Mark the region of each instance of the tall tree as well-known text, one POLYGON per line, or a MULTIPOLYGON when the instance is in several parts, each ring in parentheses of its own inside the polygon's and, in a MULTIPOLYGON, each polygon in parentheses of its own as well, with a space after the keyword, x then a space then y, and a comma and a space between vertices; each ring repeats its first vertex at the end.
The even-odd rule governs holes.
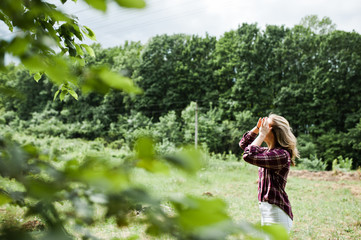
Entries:
POLYGON ((361 96, 357 93, 360 91, 361 77, 360 65, 361 63, 361 47, 360 49, 361 37, 359 33, 351 32, 335 31, 322 37, 319 52, 317 59, 318 64, 313 72, 313 79, 315 80, 314 91, 314 100, 318 109, 323 109, 317 114, 320 120, 319 125, 326 133, 330 127, 338 131, 345 131, 349 128, 354 127, 360 118, 361 96))
POLYGON ((205 101, 209 98, 215 99, 214 88, 214 83, 212 75, 211 57, 215 46, 216 38, 207 36, 203 38, 196 36, 189 36, 181 34, 176 34, 171 36, 163 35, 154 37, 148 42, 143 51, 142 56, 142 61, 139 68, 139 79, 137 82, 139 86, 146 90, 142 96, 138 98, 137 107, 147 115, 152 116, 157 118, 161 115, 166 113, 170 110, 175 110, 179 113, 190 101, 194 100, 205 101))
POLYGON ((330 33, 335 30, 336 30, 336 24, 332 23, 332 20, 328 17, 324 17, 321 19, 319 19, 317 15, 308 15, 301 19, 300 24, 306 28, 308 28, 312 31, 317 34, 321 34, 322 35, 330 33))
POLYGON ((275 111, 283 115, 292 122, 292 126, 296 134, 301 133, 308 133, 310 125, 314 124, 317 117, 317 109, 314 103, 313 94, 313 88, 316 80, 313 77, 313 71, 318 64, 316 58, 318 54, 319 44, 319 37, 308 29, 301 26, 296 26, 288 31, 281 44, 279 50, 282 57, 282 70, 281 87, 274 98, 275 111))

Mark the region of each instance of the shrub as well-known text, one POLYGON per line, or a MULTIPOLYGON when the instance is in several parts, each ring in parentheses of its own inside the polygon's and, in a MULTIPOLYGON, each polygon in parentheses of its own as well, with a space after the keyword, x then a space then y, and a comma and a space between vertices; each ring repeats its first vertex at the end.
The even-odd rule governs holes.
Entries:
POLYGON ((2 117, 4 118, 6 124, 8 124, 16 119, 18 119, 17 113, 14 111, 6 111, 3 115, 2 117))
POLYGON ((312 155, 316 155, 316 144, 312 142, 312 139, 310 135, 305 135, 305 134, 297 137, 297 147, 300 153, 300 155, 302 158, 306 158, 310 159, 312 155))
POLYGON ((334 161, 335 156, 347 156, 347 146, 348 148, 346 141, 347 138, 345 133, 341 132, 337 132, 334 130, 332 130, 327 133, 320 136, 317 140, 317 145, 318 149, 317 154, 324 159, 325 162, 329 163, 330 167, 331 166, 333 159, 334 161))
POLYGON ((183 139, 181 131, 181 125, 176 116, 175 111, 171 111, 166 114, 166 115, 159 118, 159 122, 155 123, 154 126, 155 130, 158 134, 158 137, 163 140, 167 139, 168 142, 173 142, 174 144, 179 146, 179 145, 183 143, 183 139))
POLYGON ((316 171, 322 171, 326 170, 327 166, 327 163, 323 162, 322 158, 318 158, 317 155, 311 155, 311 157, 309 158, 301 158, 299 159, 300 163, 298 165, 299 168, 304 169, 316 171))
POLYGON ((158 155, 159 154, 161 156, 171 155, 175 153, 177 150, 176 145, 172 142, 165 138, 160 142, 155 145, 155 149, 158 155))
MULTIPOLYGON (((205 143, 211 152, 223 152, 227 148, 227 144, 223 140, 228 137, 229 139, 229 133, 226 128, 224 123, 223 125, 221 119, 222 113, 222 109, 214 108, 205 113, 199 112, 198 115, 198 143, 205 143)), ((186 109, 182 111, 182 118, 184 122, 184 138, 185 142, 190 144, 194 142, 195 128, 195 104, 193 101, 186 109)))
POLYGON ((338 170, 339 171, 350 171, 352 168, 352 158, 345 158, 345 160, 342 156, 338 156, 337 158, 333 160, 332 165, 332 170, 334 171, 338 170))

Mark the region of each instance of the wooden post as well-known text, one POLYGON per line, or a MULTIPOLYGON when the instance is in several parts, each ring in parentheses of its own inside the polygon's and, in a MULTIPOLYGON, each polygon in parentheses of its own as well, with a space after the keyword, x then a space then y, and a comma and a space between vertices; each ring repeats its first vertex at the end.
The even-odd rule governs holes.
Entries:
POLYGON ((196 101, 195 112, 195 147, 197 150, 198 140, 198 105, 196 101))

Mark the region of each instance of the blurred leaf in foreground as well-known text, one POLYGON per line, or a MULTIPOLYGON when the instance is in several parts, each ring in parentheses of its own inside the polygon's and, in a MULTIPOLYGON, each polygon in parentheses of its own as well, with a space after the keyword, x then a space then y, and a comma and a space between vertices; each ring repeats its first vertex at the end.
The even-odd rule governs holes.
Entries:
POLYGON ((235 231, 235 226, 227 213, 227 205, 223 200, 215 198, 211 199, 205 199, 192 196, 188 196, 177 199, 173 199, 171 200, 176 212, 175 220, 181 228, 181 232, 185 232, 190 236, 200 236, 201 239, 222 239, 231 233, 235 231))
POLYGON ((175 166, 185 171, 186 172, 193 174, 200 170, 202 166, 202 161, 204 157, 202 151, 197 149, 192 146, 186 146, 181 149, 177 154, 164 156, 165 161, 166 160, 175 166))
POLYGON ((136 141, 135 145, 136 157, 136 162, 137 160, 136 166, 144 169, 150 172, 167 173, 169 172, 168 166, 166 165, 156 156, 154 147, 154 143, 152 139, 147 137, 141 137, 136 141))

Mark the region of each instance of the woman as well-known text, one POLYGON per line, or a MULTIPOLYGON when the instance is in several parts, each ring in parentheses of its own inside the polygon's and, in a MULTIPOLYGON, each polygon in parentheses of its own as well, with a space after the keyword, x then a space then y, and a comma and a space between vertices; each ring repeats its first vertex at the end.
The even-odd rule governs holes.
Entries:
POLYGON ((297 140, 292 131, 288 122, 284 117, 274 114, 270 114, 269 117, 260 118, 256 126, 250 131, 244 134, 242 139, 239 144, 242 149, 244 149, 243 159, 249 163, 259 167, 258 196, 259 206, 261 213, 261 225, 269 225, 275 223, 283 225, 289 233, 292 226, 293 216, 290 202, 286 193, 285 188, 290 167, 296 157, 300 157, 296 146, 297 140), (266 142, 267 147, 261 147, 262 142, 266 142))

